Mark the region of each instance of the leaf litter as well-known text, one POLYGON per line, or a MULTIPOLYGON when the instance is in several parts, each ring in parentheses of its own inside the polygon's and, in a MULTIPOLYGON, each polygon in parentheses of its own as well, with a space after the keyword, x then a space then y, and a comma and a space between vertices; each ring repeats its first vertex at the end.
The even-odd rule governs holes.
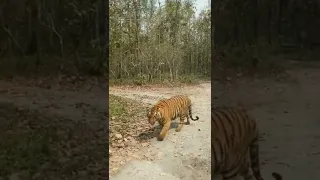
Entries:
POLYGON ((121 167, 129 161, 133 159, 143 159, 151 161, 158 157, 155 154, 146 150, 149 145, 150 147, 150 139, 154 137, 154 128, 149 125, 147 121, 146 112, 146 105, 140 102, 125 98, 111 95, 109 97, 109 109, 110 113, 109 122, 109 172, 111 176, 117 173, 121 167))
POLYGON ((9 103, 0 103, 0 178, 7 178, 40 180, 47 179, 90 179, 94 180, 107 178, 107 173, 106 169, 108 158, 104 148, 108 145, 106 135, 108 131, 105 121, 97 122, 76 121, 57 116, 47 115, 31 109, 19 107, 9 103), (105 122, 105 126, 100 124, 105 122))

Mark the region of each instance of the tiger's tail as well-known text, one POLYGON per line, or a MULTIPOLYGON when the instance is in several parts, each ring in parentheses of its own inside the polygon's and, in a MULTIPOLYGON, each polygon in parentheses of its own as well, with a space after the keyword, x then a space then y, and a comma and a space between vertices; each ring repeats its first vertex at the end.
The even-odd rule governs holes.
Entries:
MULTIPOLYGON (((263 180, 263 178, 261 176, 259 161, 259 150, 258 137, 255 137, 250 146, 250 151, 251 167, 254 175, 257 180, 263 180)), ((276 180, 282 180, 282 176, 279 174, 275 172, 273 172, 272 175, 276 180)))
POLYGON ((192 117, 192 109, 190 105, 189 107, 189 113, 190 117, 193 121, 197 121, 199 118, 197 115, 195 119, 192 117))

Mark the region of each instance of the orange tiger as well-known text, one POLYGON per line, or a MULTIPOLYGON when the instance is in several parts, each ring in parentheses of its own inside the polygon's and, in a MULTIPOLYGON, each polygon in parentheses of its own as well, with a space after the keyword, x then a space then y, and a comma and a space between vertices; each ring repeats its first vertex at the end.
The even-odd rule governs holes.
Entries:
POLYGON ((180 132, 182 128, 184 123, 184 119, 187 118, 187 122, 184 124, 188 125, 190 124, 189 117, 194 121, 198 120, 199 118, 197 115, 195 120, 192 116, 191 104, 191 100, 187 96, 183 95, 177 95, 179 96, 174 96, 169 99, 163 99, 161 100, 152 107, 150 111, 147 112, 148 122, 152 125, 154 125, 156 121, 162 126, 162 130, 157 138, 160 141, 162 141, 166 135, 168 130, 169 130, 171 123, 171 121, 177 118, 178 117, 180 117, 180 122, 177 128, 176 127, 176 132, 180 132))
MULTIPOLYGON (((259 164, 259 147, 258 140, 259 134, 257 124, 254 118, 250 116, 245 109, 225 107, 212 108, 211 127, 212 135, 211 143, 212 161, 212 174, 218 174, 223 176, 223 180, 228 180, 240 175, 246 180, 264 180, 261 176, 259 164), (253 174, 250 171, 250 163, 253 174)), ((273 172, 272 175, 277 180, 282 180, 282 176, 280 174, 273 172)))

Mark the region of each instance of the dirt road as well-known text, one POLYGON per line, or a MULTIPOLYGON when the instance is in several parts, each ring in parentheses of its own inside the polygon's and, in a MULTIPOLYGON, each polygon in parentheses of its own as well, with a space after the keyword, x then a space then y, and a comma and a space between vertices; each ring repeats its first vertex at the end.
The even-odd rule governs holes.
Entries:
MULTIPOLYGON (((198 121, 191 121, 191 125, 183 127, 182 131, 177 133, 171 128, 164 141, 160 142, 155 139, 152 139, 151 146, 148 150, 149 151, 157 152, 158 159, 151 161, 134 160, 125 165, 123 169, 118 174, 110 178, 113 180, 125 180, 129 179, 134 180, 161 180, 165 179, 172 180, 207 180, 211 179, 210 166, 211 161, 210 148, 210 137, 211 133, 210 128, 211 89, 211 83, 204 83, 193 87, 175 88, 147 89, 125 90, 110 88, 110 93, 119 96, 130 98, 150 104, 150 107, 161 98, 166 98, 178 94, 185 94, 189 96, 193 103, 193 114, 200 117, 198 121)), ((145 121, 148 119, 143 119, 141 120, 145 121)))

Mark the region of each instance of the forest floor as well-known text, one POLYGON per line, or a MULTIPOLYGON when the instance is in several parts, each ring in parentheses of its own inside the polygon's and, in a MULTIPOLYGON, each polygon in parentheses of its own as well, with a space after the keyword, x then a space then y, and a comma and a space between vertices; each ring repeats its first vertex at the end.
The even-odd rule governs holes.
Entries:
MULTIPOLYGON (((320 63, 295 63, 288 66, 285 75, 278 78, 271 77, 261 78, 241 78, 233 79, 229 78, 224 83, 216 81, 211 82, 204 82, 197 85, 174 87, 160 87, 152 86, 132 87, 118 86, 110 87, 110 104, 115 103, 110 120, 110 126, 119 132, 110 131, 110 165, 111 179, 115 180, 128 179, 163 179, 210 180, 210 124, 211 84, 213 89, 214 105, 245 105, 258 120, 262 135, 260 151, 260 160, 263 177, 271 178, 271 172, 276 171, 283 175, 284 179, 312 179, 319 176, 320 147, 319 142, 320 115, 319 111, 320 107, 319 95, 320 89, 320 63), (176 94, 188 94, 193 102, 193 114, 199 116, 199 121, 191 121, 191 125, 183 127, 182 131, 177 134, 172 128, 163 142, 158 142, 154 136, 158 133, 146 123, 146 107, 149 107, 160 98, 169 97, 176 94), (125 131, 126 126, 132 129, 125 131)), ((72 83, 68 85, 54 86, 50 82, 40 81, 32 82, 21 79, 15 79, 10 81, 0 80, 0 130, 0 145, 1 149, 0 164, 0 178, 13 180, 26 179, 103 179, 108 178, 106 168, 108 160, 106 151, 108 130, 106 118, 108 114, 107 103, 108 94, 105 89, 84 82, 82 86, 72 83)), ((76 82, 74 77, 67 81, 76 82)))

